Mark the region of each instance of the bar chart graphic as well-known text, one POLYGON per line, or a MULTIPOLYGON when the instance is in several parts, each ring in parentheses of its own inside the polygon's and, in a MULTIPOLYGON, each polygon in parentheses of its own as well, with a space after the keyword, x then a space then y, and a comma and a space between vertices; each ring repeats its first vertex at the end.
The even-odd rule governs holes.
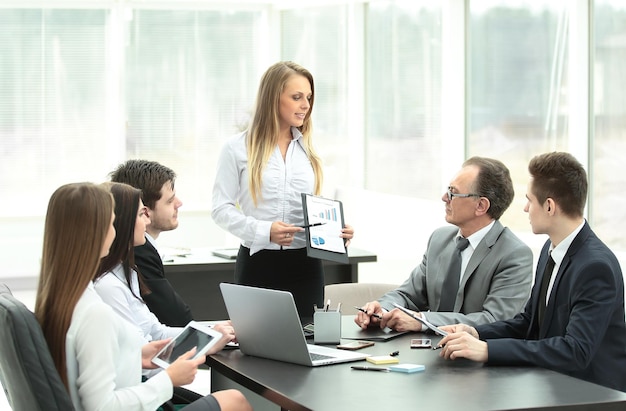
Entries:
POLYGON ((318 217, 323 220, 334 221, 338 221, 338 212, 336 208, 332 208, 330 209, 326 209, 320 212, 319 211, 318 217))
POLYGON ((305 224, 313 225, 307 231, 307 254, 314 257, 332 260, 344 263, 347 263, 347 250, 342 236, 343 220, 344 222, 342 203, 337 200, 312 195, 303 193, 302 195, 305 218, 305 224))

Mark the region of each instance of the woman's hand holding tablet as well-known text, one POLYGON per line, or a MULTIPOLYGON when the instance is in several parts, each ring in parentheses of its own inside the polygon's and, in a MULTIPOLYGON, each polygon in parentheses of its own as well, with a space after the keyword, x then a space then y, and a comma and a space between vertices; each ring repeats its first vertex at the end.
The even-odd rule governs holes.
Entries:
POLYGON ((222 340, 223 336, 220 332, 207 326, 191 321, 177 336, 169 341, 153 358, 152 362, 162 368, 167 368, 182 355, 186 353, 195 347, 196 349, 195 354, 189 359, 194 359, 203 356, 215 345, 222 340))

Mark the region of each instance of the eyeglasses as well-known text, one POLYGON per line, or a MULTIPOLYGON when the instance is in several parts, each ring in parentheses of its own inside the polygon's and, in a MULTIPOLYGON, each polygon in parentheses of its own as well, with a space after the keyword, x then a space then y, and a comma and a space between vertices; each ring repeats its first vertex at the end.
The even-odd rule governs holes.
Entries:
POLYGON ((451 191, 451 187, 448 187, 447 191, 447 195, 448 201, 452 201, 453 197, 467 198, 468 197, 482 197, 478 194, 473 193, 465 194, 454 193, 451 191))

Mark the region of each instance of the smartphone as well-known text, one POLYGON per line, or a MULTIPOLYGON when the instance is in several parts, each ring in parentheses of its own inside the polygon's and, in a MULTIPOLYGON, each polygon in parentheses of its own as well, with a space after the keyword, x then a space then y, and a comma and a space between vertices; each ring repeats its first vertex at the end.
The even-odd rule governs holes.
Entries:
POLYGON ((357 350, 375 345, 375 343, 371 341, 351 341, 351 342, 340 344, 336 346, 338 349, 351 350, 357 350))
POLYGON ((410 346, 412 348, 431 348, 431 339, 411 339, 410 346))

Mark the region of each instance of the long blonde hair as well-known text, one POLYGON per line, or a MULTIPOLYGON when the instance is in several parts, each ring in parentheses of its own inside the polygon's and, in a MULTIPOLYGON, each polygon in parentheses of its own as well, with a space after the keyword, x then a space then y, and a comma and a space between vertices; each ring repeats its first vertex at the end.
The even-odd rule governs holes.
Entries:
POLYGON ((295 63, 288 61, 283 61, 275 64, 268 68, 261 79, 257 95, 256 104, 246 139, 248 166, 249 188, 254 204, 257 205, 262 185, 262 173, 274 149, 278 143, 279 133, 279 108, 280 96, 289 78, 295 74, 304 76, 309 81, 311 88, 310 108, 306 115, 302 126, 298 128, 302 134, 302 145, 312 165, 315 177, 314 194, 320 195, 323 179, 321 160, 314 150, 312 143, 312 127, 311 114, 313 109, 315 93, 313 77, 309 71, 295 63))
POLYGON ((113 208, 113 199, 111 194, 103 187, 90 183, 74 183, 61 186, 52 194, 48 206, 45 223, 41 268, 35 306, 35 314, 41 326, 55 365, 65 386, 68 387, 66 357, 66 335, 70 325, 75 306, 98 270, 102 248, 111 223, 113 208))

